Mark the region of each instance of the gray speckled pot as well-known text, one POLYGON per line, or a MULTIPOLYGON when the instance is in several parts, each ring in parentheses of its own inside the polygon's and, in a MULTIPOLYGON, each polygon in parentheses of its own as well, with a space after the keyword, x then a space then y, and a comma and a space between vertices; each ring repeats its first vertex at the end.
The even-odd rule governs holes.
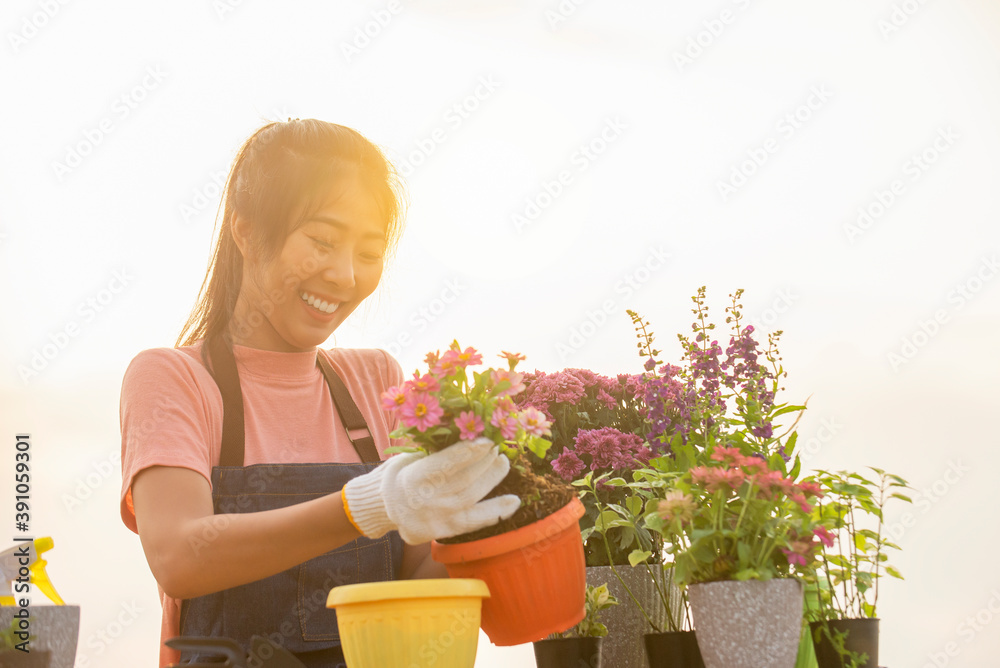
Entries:
MULTIPOLYGON (((71 668, 75 665, 80 619, 80 606, 74 605, 40 605, 29 607, 30 621, 29 633, 35 637, 30 643, 30 650, 35 651, 51 651, 50 668, 71 668)), ((6 628, 12 621, 14 613, 19 609, 15 606, 1 606, 0 611, 0 626, 6 628)))
POLYGON ((803 596, 801 584, 796 579, 775 579, 767 581, 723 581, 689 585, 688 592, 699 646, 706 668, 794 668, 799 644, 802 620, 803 596))
MULTIPOLYGON (((595 587, 606 583, 610 594, 616 597, 620 604, 601 612, 600 620, 608 627, 608 635, 604 638, 601 651, 604 665, 613 668, 649 668, 644 643, 644 635, 652 630, 609 566, 587 567, 587 583, 595 587)), ((614 567, 655 623, 666 628, 666 611, 645 566, 618 565, 614 567)), ((653 569, 660 577, 660 584, 675 603, 675 616, 679 615, 681 597, 679 589, 671 581, 668 575, 663 575, 662 566, 658 565, 653 569)))

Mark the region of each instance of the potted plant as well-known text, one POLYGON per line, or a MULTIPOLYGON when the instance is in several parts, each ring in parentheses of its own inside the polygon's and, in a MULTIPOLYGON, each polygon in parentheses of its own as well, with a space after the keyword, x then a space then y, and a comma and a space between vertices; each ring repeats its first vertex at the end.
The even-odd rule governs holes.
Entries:
POLYGON ((572 629, 555 635, 547 639, 534 642, 533 646, 537 668, 578 668, 583 665, 589 668, 601 668, 601 643, 608 633, 608 629, 600 620, 601 612, 618 604, 618 600, 609 593, 607 583, 595 586, 588 584, 586 590, 585 617, 572 629))
POLYGON ((642 491, 620 484, 607 484, 645 466, 653 454, 645 440, 645 409, 641 395, 641 375, 620 374, 614 379, 586 369, 570 368, 552 373, 538 371, 524 375, 525 390, 514 397, 520 408, 537 408, 551 423, 551 445, 544 458, 529 456, 536 470, 556 474, 579 489, 586 513, 580 520, 589 584, 606 583, 611 593, 624 602, 604 616, 608 634, 602 642, 605 655, 614 657, 615 665, 624 668, 643 668, 647 665, 641 637, 648 631, 668 628, 676 615, 679 594, 662 571, 662 542, 658 534, 624 518, 639 515, 645 503, 642 491), (623 516, 602 522, 598 531, 598 518, 607 511, 623 516), (586 489, 585 480, 596 479, 596 488, 586 489), (644 554, 640 560, 632 555, 644 554))
POLYGON ((875 475, 874 481, 856 473, 844 471, 818 471, 817 480, 825 493, 825 500, 819 507, 819 517, 832 531, 826 548, 821 554, 816 576, 808 587, 810 625, 819 668, 853 668, 878 665, 878 628, 877 605, 880 580, 883 574, 902 579, 900 572, 889 564, 887 550, 900 548, 886 537, 883 522, 885 505, 893 498, 909 504, 911 499, 899 491, 908 487, 906 480, 877 468, 869 468, 875 475))
POLYGON ((385 407, 399 413, 401 426, 390 436, 407 440, 409 445, 389 449, 395 451, 437 451, 464 439, 488 437, 512 460, 509 473, 489 495, 516 494, 523 504, 513 516, 483 530, 432 542, 432 558, 446 566, 451 577, 483 579, 492 594, 482 607, 482 627, 495 645, 511 645, 534 641, 576 625, 584 616, 585 573, 582 542, 578 521, 584 510, 571 487, 557 477, 540 475, 531 470, 526 452, 542 458, 551 442, 544 437, 550 433, 548 419, 535 408, 519 409, 511 398, 523 389, 522 374, 515 370, 523 355, 503 352, 508 367, 469 373, 469 368, 481 364, 482 356, 472 348, 463 349, 454 341, 444 354, 432 353, 427 356, 428 371, 382 394, 385 407))
MULTIPOLYGON (((658 668, 704 668, 692 626, 690 608, 685 594, 673 581, 669 564, 650 563, 649 552, 637 548, 628 556, 635 576, 645 573, 645 578, 623 579, 623 567, 612 562, 609 568, 640 616, 639 621, 626 637, 635 646, 624 655, 632 662, 626 665, 651 666, 658 668), (637 651, 640 656, 639 660, 633 659, 637 651)), ((616 528, 632 527, 636 531, 651 531, 643 523, 645 502, 655 500, 657 491, 664 483, 643 470, 636 470, 631 483, 622 478, 607 478, 607 473, 595 479, 591 472, 574 484, 584 489, 587 496, 595 500, 599 513, 593 533, 603 544, 610 560, 611 542, 608 536, 616 528), (617 506, 604 504, 598 488, 602 484, 607 487, 623 487, 633 490, 635 502, 617 506)))
POLYGON ((695 295, 693 338, 678 336, 685 354, 682 367, 659 363, 648 324, 633 312, 648 373, 644 385, 651 427, 650 443, 662 456, 652 459, 645 474, 659 480, 657 499, 646 504, 644 524, 663 535, 675 579, 688 591, 701 655, 709 668, 769 665, 778 668, 794 666, 802 627, 802 580, 814 567, 820 540, 827 540, 824 527, 812 516, 812 501, 822 494, 819 484, 811 480, 796 481, 801 466, 794 454, 794 424, 782 434, 775 434, 775 418, 806 408, 774 402, 783 372, 776 346, 780 331, 769 336, 764 365, 751 327, 741 327, 741 290, 730 296, 733 303, 725 310, 733 331, 725 352, 711 334, 716 325, 708 322, 704 286, 695 295))

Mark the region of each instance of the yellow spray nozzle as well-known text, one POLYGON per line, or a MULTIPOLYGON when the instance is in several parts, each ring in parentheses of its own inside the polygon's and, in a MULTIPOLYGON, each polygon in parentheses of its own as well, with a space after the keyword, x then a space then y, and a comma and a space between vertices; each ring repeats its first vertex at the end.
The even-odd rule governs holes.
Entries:
POLYGON ((0 568, 4 582, 3 588, 0 592, 0 605, 14 605, 13 586, 17 583, 24 583, 26 574, 22 570, 26 565, 30 575, 30 582, 46 595, 55 605, 64 605, 64 601, 55 590, 45 570, 47 562, 41 558, 41 554, 53 548, 54 544, 52 537, 35 538, 30 544, 26 541, 0 553, 0 568))
POLYGON ((32 574, 32 583, 40 590, 56 605, 64 605, 64 602, 55 589, 45 570, 48 562, 41 558, 42 553, 46 552, 54 547, 54 540, 50 537, 41 537, 34 540, 35 551, 38 558, 29 568, 32 574))
POLYGON ((30 570, 32 574, 32 583, 40 590, 56 605, 64 605, 63 599, 59 596, 47 575, 45 568, 47 562, 39 558, 35 563, 30 566, 30 570))

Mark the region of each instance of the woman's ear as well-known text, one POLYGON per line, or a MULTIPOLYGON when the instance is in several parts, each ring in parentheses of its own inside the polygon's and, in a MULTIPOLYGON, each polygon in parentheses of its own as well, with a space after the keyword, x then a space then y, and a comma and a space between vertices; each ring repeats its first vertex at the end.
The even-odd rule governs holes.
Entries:
POLYGON ((247 219, 238 215, 234 215, 232 226, 232 235, 237 246, 246 261, 248 252, 250 248, 250 225, 247 219))

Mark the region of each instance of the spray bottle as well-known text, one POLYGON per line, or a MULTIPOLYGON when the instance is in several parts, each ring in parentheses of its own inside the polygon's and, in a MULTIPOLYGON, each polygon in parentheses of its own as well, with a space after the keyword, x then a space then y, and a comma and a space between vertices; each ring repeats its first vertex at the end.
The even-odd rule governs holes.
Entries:
POLYGON ((24 597, 14 595, 26 593, 28 581, 46 594, 55 605, 64 605, 64 601, 55 590, 45 570, 47 563, 40 555, 55 546, 51 537, 43 537, 17 545, 0 553, 0 576, 4 580, 0 593, 0 605, 16 605, 16 599, 24 597))

